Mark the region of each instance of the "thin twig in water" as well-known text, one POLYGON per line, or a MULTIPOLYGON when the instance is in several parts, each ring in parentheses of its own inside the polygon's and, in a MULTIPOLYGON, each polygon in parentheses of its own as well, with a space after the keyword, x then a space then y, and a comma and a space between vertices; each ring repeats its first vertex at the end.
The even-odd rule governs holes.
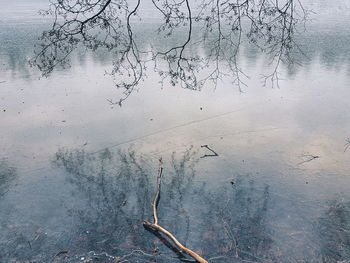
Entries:
POLYGON ((307 162, 310 162, 316 159, 320 158, 320 156, 308 154, 305 154, 299 157, 305 160, 297 164, 299 165, 303 164, 307 162))
POLYGON ((209 262, 196 253, 183 245, 183 244, 179 242, 173 234, 158 224, 157 208, 159 203, 160 198, 161 182, 162 174, 163 170, 162 163, 162 159, 160 159, 159 162, 159 167, 157 179, 157 191, 153 203, 152 201, 154 223, 153 221, 153 223, 146 221, 143 222, 143 226, 147 229, 147 228, 151 228, 162 233, 170 239, 176 246, 180 251, 190 256, 198 262, 201 263, 207 263, 209 262))
POLYGON ((59 252, 55 255, 56 257, 66 254, 68 254, 70 252, 67 250, 63 250, 59 252))
POLYGON ((218 154, 207 145, 201 145, 202 148, 207 148, 210 152, 211 150, 212 154, 206 154, 200 157, 200 158, 211 157, 219 156, 218 154))

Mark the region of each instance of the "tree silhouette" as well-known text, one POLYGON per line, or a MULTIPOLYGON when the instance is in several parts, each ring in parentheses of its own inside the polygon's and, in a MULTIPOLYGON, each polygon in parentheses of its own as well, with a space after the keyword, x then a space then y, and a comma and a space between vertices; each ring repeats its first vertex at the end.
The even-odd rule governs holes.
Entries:
POLYGON ((350 258, 350 202, 346 202, 342 200, 335 199, 329 202, 329 207, 323 216, 319 220, 318 224, 317 224, 319 236, 321 241, 321 254, 322 262, 328 262, 332 263, 339 262, 347 262, 350 258))
POLYGON ((9 165, 5 159, 0 159, 0 200, 10 189, 14 180, 17 179, 17 173, 16 168, 9 166, 9 165))
MULTIPOLYGON (((75 234, 79 236, 79 245, 73 245, 77 248, 76 253, 82 253, 92 250, 101 255, 105 252, 116 257, 122 258, 127 254, 127 259, 133 262, 175 262, 183 260, 183 255, 175 254, 162 244, 161 234, 159 240, 145 231, 141 226, 141 222, 146 218, 152 218, 151 202, 153 197, 155 176, 153 169, 149 169, 148 159, 132 150, 113 152, 106 149, 98 155, 91 155, 81 150, 60 149, 56 154, 55 164, 67 171, 68 180, 87 201, 87 206, 76 207, 71 210, 72 216, 77 217, 79 223, 75 234)), ((221 262, 240 262, 262 258, 276 262, 270 252, 270 247, 273 242, 269 236, 266 219, 269 200, 269 188, 257 189, 253 181, 242 176, 237 179, 234 186, 220 186, 219 192, 201 184, 196 184, 194 180, 196 176, 195 166, 200 158, 194 150, 190 149, 181 154, 173 154, 168 167, 164 170, 165 176, 162 187, 162 196, 160 202, 159 219, 185 243, 197 249, 203 249, 203 253, 207 258, 221 256, 221 262)))
POLYGON ((299 0, 206 0, 189 2, 189 0, 152 0, 151 4, 155 12, 160 14, 162 21, 161 25, 156 27, 160 38, 165 37, 167 41, 167 47, 157 47, 153 43, 149 43, 149 47, 145 47, 135 31, 134 16, 142 20, 140 15, 142 7, 141 0, 132 1, 124 0, 52 0, 49 9, 40 13, 44 15, 51 15, 54 19, 52 27, 43 33, 31 63, 39 68, 44 76, 48 76, 57 66, 69 67, 69 56, 78 46, 82 46, 88 50, 107 49, 113 57, 113 69, 108 73, 115 78, 116 86, 123 89, 123 96, 116 102, 110 101, 120 105, 136 88, 139 83, 147 77, 148 69, 152 69, 158 73, 162 84, 167 80, 173 85, 180 86, 187 89, 200 90, 208 82, 212 82, 216 87, 218 80, 231 75, 241 92, 241 85, 245 85, 243 79, 245 75, 238 63, 237 59, 241 45, 244 41, 248 41, 270 57, 270 62, 274 65, 271 74, 265 76, 265 81, 269 80, 274 84, 278 79, 278 68, 282 62, 291 62, 291 52, 296 45, 294 37, 297 32, 298 25, 306 21, 307 13, 299 0), (177 38, 173 41, 170 37, 177 38))

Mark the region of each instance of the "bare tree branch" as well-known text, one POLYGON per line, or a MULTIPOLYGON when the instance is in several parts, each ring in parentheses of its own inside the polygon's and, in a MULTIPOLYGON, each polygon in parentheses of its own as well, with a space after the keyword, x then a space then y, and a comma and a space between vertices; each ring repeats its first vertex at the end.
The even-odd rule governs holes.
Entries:
POLYGON ((206 0, 191 2, 187 0, 151 0, 155 11, 161 15, 163 23, 158 27, 158 34, 160 38, 174 36, 180 32, 179 43, 169 41, 168 46, 155 48, 151 42, 152 48, 140 49, 141 45, 135 36, 138 32, 132 27, 132 18, 138 14, 141 4, 141 0, 136 1, 135 6, 131 7, 128 0, 51 0, 50 10, 42 11, 43 15, 50 15, 54 17, 52 28, 42 33, 40 45, 37 47, 35 56, 30 61, 32 65, 39 68, 44 76, 48 76, 57 66, 68 67, 70 54, 80 45, 88 50, 107 49, 113 57, 113 69, 108 73, 114 78, 117 87, 123 89, 123 97, 115 101, 109 99, 110 103, 119 105, 135 91, 139 85, 147 76, 148 65, 159 75, 161 84, 168 80, 171 85, 193 90, 200 90, 209 82, 216 87, 219 81, 226 77, 231 77, 241 93, 248 77, 240 66, 238 58, 242 43, 250 42, 261 52, 267 55, 272 72, 263 76, 263 84, 278 85, 279 78, 279 69, 282 64, 294 63, 291 53, 294 50, 301 52, 295 41, 295 36, 298 32, 298 26, 306 22, 308 13, 304 8, 300 0, 206 0))

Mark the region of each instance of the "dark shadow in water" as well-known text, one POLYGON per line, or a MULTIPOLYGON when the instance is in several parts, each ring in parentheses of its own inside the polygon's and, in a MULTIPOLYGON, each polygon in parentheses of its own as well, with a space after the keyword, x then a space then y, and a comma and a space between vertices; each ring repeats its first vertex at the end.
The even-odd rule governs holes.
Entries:
MULTIPOLYGON (((83 198, 86 204, 80 208, 73 207, 70 211, 71 216, 75 218, 76 224, 72 233, 76 241, 70 247, 73 255, 84 255, 94 260, 92 256, 86 251, 94 251, 95 259, 103 257, 106 261, 106 255, 101 253, 105 252, 116 257, 123 258, 133 262, 176 262, 178 255, 174 253, 159 240, 145 230, 142 226, 142 220, 153 218, 151 204, 155 190, 156 170, 141 156, 137 155, 134 151, 120 152, 114 154, 107 149, 97 156, 88 154, 80 150, 70 151, 62 149, 56 155, 56 164, 69 172, 68 181, 76 187, 75 198, 83 198)), ((165 169, 165 175, 162 187, 162 193, 158 211, 161 224, 167 228, 185 244, 206 257, 226 262, 247 260, 274 259, 268 252, 272 242, 266 227, 266 219, 269 196, 268 186, 262 191, 256 188, 253 181, 249 181, 243 176, 236 180, 234 184, 220 189, 212 189, 204 184, 199 184, 194 181, 195 175, 195 165, 198 159, 193 151, 189 150, 180 156, 173 154, 169 165, 165 169)), ((66 260, 75 260, 71 258, 66 260)))
MULTIPOLYGON (((179 262, 179 254, 170 249, 157 237, 145 230, 142 225, 143 220, 151 220, 153 212, 151 206, 156 188, 156 164, 131 150, 114 153, 107 149, 97 155, 92 155, 81 150, 60 149, 56 154, 54 164, 65 172, 67 182, 74 188, 71 196, 66 201, 66 208, 72 224, 66 226, 66 230, 62 232, 46 228, 45 230, 30 222, 20 220, 4 226, 1 247, 1 258, 5 263, 13 260, 41 262, 104 262, 119 262, 125 260, 132 262, 179 262)), ((169 230, 184 244, 214 262, 240 262, 244 259, 255 259, 262 256, 263 250, 268 254, 269 245, 272 241, 266 236, 265 221, 268 199, 268 188, 262 191, 254 187, 254 182, 248 180, 243 176, 232 185, 218 189, 196 182, 195 164, 202 159, 191 148, 189 150, 181 154, 173 154, 165 166, 161 200, 158 209, 159 222, 169 230)))
POLYGON ((78 191, 77 197, 86 199, 86 206, 80 208, 74 208, 70 210, 71 215, 79 219, 74 235, 78 237, 77 249, 84 250, 108 251, 111 253, 118 253, 119 250, 125 248, 136 248, 138 244, 148 244, 147 239, 140 233, 141 223, 144 217, 148 216, 150 200, 150 185, 149 180, 150 174, 145 168, 143 160, 137 160, 134 152, 126 153, 119 152, 119 160, 107 149, 97 156, 93 156, 88 154, 83 151, 70 151, 60 150, 56 155, 56 164, 66 170, 69 174, 68 181, 75 186, 78 191))
MULTIPOLYGON (((0 159, 0 205, 3 200, 3 199, 6 195, 11 189, 11 188, 14 184, 17 178, 17 173, 16 168, 12 167, 8 163, 5 159, 0 159)), ((9 243, 6 237, 5 237, 3 229, 7 226, 8 223, 4 217, 4 215, 11 213, 11 208, 6 206, 1 206, 0 217, 0 249, 1 247, 0 256, 0 262, 6 262, 5 259, 6 259, 8 255, 6 252, 9 245, 9 243)))
MULTIPOLYGON (((56 164, 66 170, 69 174, 68 181, 75 186, 78 191, 76 198, 83 198, 87 204, 80 209, 72 208, 69 213, 76 219, 77 224, 73 234, 79 241, 74 245, 75 253, 85 253, 92 250, 98 253, 105 252, 122 257, 133 251, 144 251, 132 253, 132 262, 146 262, 148 257, 154 258, 153 251, 157 251, 157 245, 154 244, 154 237, 144 230, 142 221, 152 217, 152 210, 150 205, 154 194, 154 184, 155 174, 147 162, 133 151, 113 153, 106 149, 97 156, 88 154, 81 150, 72 151, 60 150, 56 155, 56 164)), ((192 156, 191 152, 187 152, 178 160, 174 154, 172 160, 172 175, 164 185, 164 199, 161 201, 169 211, 160 210, 159 216, 169 221, 164 224, 171 225, 174 232, 183 230, 178 225, 188 221, 188 217, 183 209, 183 199, 188 197, 188 189, 194 176, 192 156)), ((170 262, 169 256, 162 256, 169 253, 165 247, 157 253, 159 262, 170 262)))
POLYGON ((345 202, 339 199, 329 202, 329 207, 325 214, 320 218, 317 226, 319 228, 317 229, 321 245, 321 254, 322 262, 326 263, 346 262, 350 262, 350 202, 345 202))
POLYGON ((17 173, 15 168, 10 166, 9 165, 6 161, 7 160, 0 159, 0 200, 10 189, 14 182, 17 177, 17 173))
MULTIPOLYGON (((156 190, 157 160, 153 160, 132 150, 115 152, 106 149, 98 154, 90 154, 80 149, 73 150, 61 149, 55 155, 54 165, 58 167, 72 191, 67 197, 64 214, 68 214, 71 224, 65 226, 64 230, 59 226, 44 230, 25 219, 15 221, 2 226, 2 235, 0 245, 1 262, 21 261, 48 262, 178 262, 180 255, 163 242, 162 238, 146 231, 141 224, 145 220, 152 220, 152 212, 151 204, 156 190)), ((304 220, 300 214, 300 224, 313 224, 314 231, 307 227, 303 228, 308 239, 296 240, 296 245, 292 242, 290 232, 285 233, 282 225, 273 225, 271 215, 278 214, 279 205, 285 205, 289 212, 296 205, 273 198, 268 185, 263 185, 248 175, 240 175, 220 186, 208 185, 196 179, 196 164, 207 160, 191 149, 183 153, 172 155, 165 163, 158 214, 161 225, 168 229, 185 245, 200 254, 211 262, 298 262, 335 262, 349 259, 350 237, 349 239, 350 204, 338 201, 331 202, 321 218, 304 220), (313 251, 306 253, 297 251, 294 246, 311 246, 313 251)), ((2 164, 3 171, 10 171, 3 174, 13 174, 13 170, 2 164)), ((283 223, 290 225, 287 217, 283 223)))

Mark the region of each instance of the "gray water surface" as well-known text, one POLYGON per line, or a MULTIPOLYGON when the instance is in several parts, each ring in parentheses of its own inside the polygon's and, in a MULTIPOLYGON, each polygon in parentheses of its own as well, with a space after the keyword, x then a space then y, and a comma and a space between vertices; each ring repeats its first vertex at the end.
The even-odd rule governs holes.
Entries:
MULTIPOLYGON (((189 247, 213 262, 348 262, 350 258, 350 149, 347 145, 350 134, 350 50, 349 7, 347 3, 330 4, 320 0, 307 4, 316 11, 305 32, 297 38, 306 55, 299 58, 300 66, 281 66, 282 78, 279 88, 263 87, 261 77, 268 69, 267 59, 249 46, 242 47, 239 62, 249 78, 242 94, 228 79, 220 82, 215 90, 209 86, 200 92, 186 90, 168 85, 161 89, 157 74, 151 74, 122 106, 110 105, 106 99, 118 99, 122 91, 115 88, 114 81, 104 74, 110 67, 111 58, 108 53, 77 53, 72 56, 70 69, 57 69, 49 78, 40 78, 40 72, 28 66, 27 60, 33 55, 34 44, 41 32, 49 26, 49 21, 37 16, 37 10, 46 6, 46 1, 5 2, 0 14, 0 262, 179 262, 178 256, 154 235, 143 228, 142 220, 152 220, 151 203, 154 197, 159 157, 163 157, 164 175, 159 212, 160 222, 189 247), (209 145, 219 156, 200 158, 211 153, 202 145, 209 145)), ((152 22, 143 30, 144 44, 151 42, 152 22)))

